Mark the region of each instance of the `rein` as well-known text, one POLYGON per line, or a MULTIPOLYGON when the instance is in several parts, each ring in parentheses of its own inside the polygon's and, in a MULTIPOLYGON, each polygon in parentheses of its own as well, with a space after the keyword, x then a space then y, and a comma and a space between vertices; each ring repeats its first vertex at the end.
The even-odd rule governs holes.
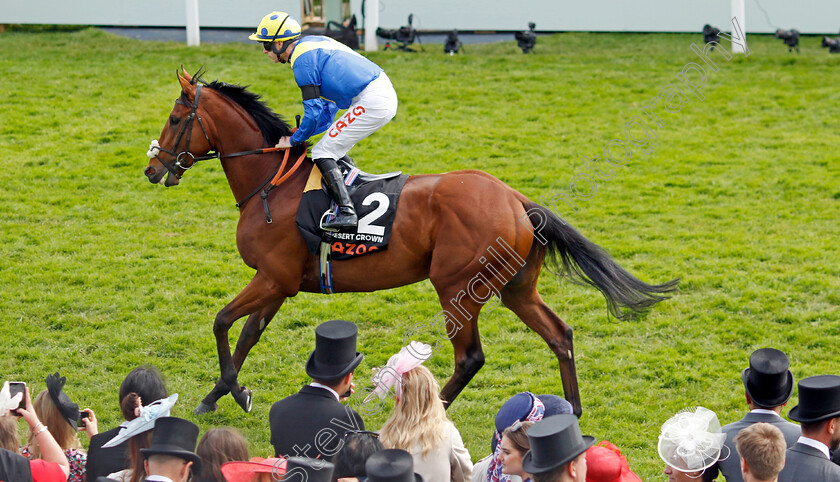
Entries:
POLYGON ((299 168, 307 153, 305 149, 295 163, 284 173, 283 171, 287 164, 291 149, 274 147, 257 149, 221 155, 212 143, 201 118, 197 112, 203 85, 197 83, 194 103, 179 99, 175 102, 190 108, 190 112, 174 143, 175 149, 180 144, 181 140, 186 132, 186 142, 185 149, 179 153, 162 147, 158 144, 157 140, 153 141, 148 152, 149 157, 154 157, 166 168, 169 173, 180 180, 184 172, 191 168, 199 161, 240 157, 284 151, 284 156, 282 162, 275 172, 256 189, 240 201, 236 202, 236 207, 240 208, 250 199, 262 190, 262 196, 267 222, 271 224, 272 220, 268 207, 267 198, 270 191, 284 182, 299 168), (197 118, 203 134, 212 151, 202 156, 196 157, 189 149, 193 123, 197 118), (171 166, 159 157, 160 151, 175 157, 175 162, 171 166), (185 156, 190 156, 188 161, 185 156))

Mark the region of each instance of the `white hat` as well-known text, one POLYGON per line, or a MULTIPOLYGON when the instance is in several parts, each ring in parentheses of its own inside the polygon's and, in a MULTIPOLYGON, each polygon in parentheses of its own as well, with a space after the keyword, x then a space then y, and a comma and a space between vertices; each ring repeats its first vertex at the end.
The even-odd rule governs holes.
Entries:
POLYGON ((698 407, 694 409, 686 409, 673 416, 662 425, 658 443, 658 454, 665 463, 674 469, 683 472, 693 472, 705 470, 719 460, 726 435, 721 432, 721 426, 715 413, 703 407, 698 407))
POLYGON ((157 419, 163 417, 168 417, 170 414, 170 410, 178 398, 178 394, 176 393, 165 399, 158 400, 146 406, 141 406, 140 411, 140 416, 130 421, 124 423, 120 425, 121 429, 118 435, 103 445, 102 448, 108 448, 116 446, 134 436, 153 429, 157 419))

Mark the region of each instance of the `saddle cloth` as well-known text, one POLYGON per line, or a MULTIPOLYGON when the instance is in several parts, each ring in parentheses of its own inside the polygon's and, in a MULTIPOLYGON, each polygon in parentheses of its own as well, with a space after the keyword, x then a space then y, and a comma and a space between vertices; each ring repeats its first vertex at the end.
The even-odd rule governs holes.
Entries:
MULTIPOLYGON (((331 260, 343 260, 387 249, 388 244, 400 194, 408 177, 398 172, 380 175, 373 175, 360 171, 351 164, 351 160, 345 158, 337 161, 345 180, 349 194, 354 203, 359 222, 355 230, 328 233, 331 240, 331 260)), ((335 205, 327 191, 320 171, 313 165, 296 217, 296 224, 311 253, 319 255, 319 246, 325 233, 320 228, 320 221, 325 212, 334 209, 335 205)))

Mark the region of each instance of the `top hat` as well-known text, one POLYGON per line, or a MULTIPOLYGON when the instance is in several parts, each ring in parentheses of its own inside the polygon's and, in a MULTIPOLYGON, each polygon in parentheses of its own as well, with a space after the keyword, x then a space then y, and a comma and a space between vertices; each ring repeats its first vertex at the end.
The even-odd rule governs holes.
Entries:
POLYGON ((341 320, 332 320, 323 323, 316 328, 316 349, 311 353, 306 365, 306 372, 312 379, 328 381, 339 379, 351 372, 362 362, 363 355, 356 351, 356 342, 358 330, 355 324, 341 320))
POLYGON ((285 474, 287 462, 285 458, 269 458, 253 457, 248 461, 232 461, 221 464, 221 473, 228 482, 245 482, 253 480, 257 474, 266 473, 270 474, 277 480, 281 480, 285 474))
POLYGON ((80 414, 78 405, 71 400, 66 393, 63 392, 63 388, 66 382, 66 377, 61 377, 57 371, 55 374, 51 374, 46 377, 46 384, 50 398, 66 421, 76 430, 80 419, 80 414))
POLYGON ((742 371, 742 379, 747 393, 752 401, 760 407, 772 408, 784 404, 792 395, 794 387, 794 378, 789 369, 789 362, 787 357, 782 351, 772 348, 763 348, 753 352, 750 357, 750 366, 742 371))
POLYGON ((297 482, 301 481, 310 482, 330 482, 333 480, 334 464, 325 460, 300 457, 290 457, 286 459, 286 468, 283 480, 290 482, 297 482))
POLYGON ((525 471, 532 474, 548 472, 569 462, 582 453, 595 442, 594 437, 581 435, 577 417, 570 414, 559 414, 548 417, 535 423, 526 433, 530 444, 530 449, 523 457, 522 466, 525 471))
POLYGON ((423 478, 418 474, 414 473, 414 467, 412 455, 402 449, 385 449, 371 455, 367 460, 365 464, 365 469, 367 476, 367 482, 423 482, 423 478))
POLYGON ((641 479, 636 474, 632 472, 626 459, 620 452, 616 446, 607 441, 603 441, 598 444, 587 449, 586 454, 587 465, 586 482, 641 482, 641 479))
POLYGON ((798 383, 799 395, 799 404, 791 409, 788 415, 790 419, 802 423, 815 422, 840 416, 840 376, 834 375, 819 375, 803 379, 798 383))
POLYGON ((144 459, 152 455, 169 455, 193 462, 191 469, 193 474, 201 473, 202 459, 194 452, 200 428, 195 424, 187 420, 175 417, 164 417, 156 420, 151 445, 147 448, 139 450, 144 459))

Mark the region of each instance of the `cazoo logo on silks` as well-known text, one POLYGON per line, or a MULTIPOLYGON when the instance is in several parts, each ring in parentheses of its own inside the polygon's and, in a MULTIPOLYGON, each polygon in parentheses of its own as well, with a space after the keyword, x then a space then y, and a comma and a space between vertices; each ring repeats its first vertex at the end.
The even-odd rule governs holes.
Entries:
POLYGON ((353 123, 361 114, 365 113, 365 110, 363 106, 357 106, 351 110, 353 111, 347 111, 343 117, 343 120, 338 120, 330 130, 329 129, 328 135, 333 138, 338 136, 344 128, 353 123))

